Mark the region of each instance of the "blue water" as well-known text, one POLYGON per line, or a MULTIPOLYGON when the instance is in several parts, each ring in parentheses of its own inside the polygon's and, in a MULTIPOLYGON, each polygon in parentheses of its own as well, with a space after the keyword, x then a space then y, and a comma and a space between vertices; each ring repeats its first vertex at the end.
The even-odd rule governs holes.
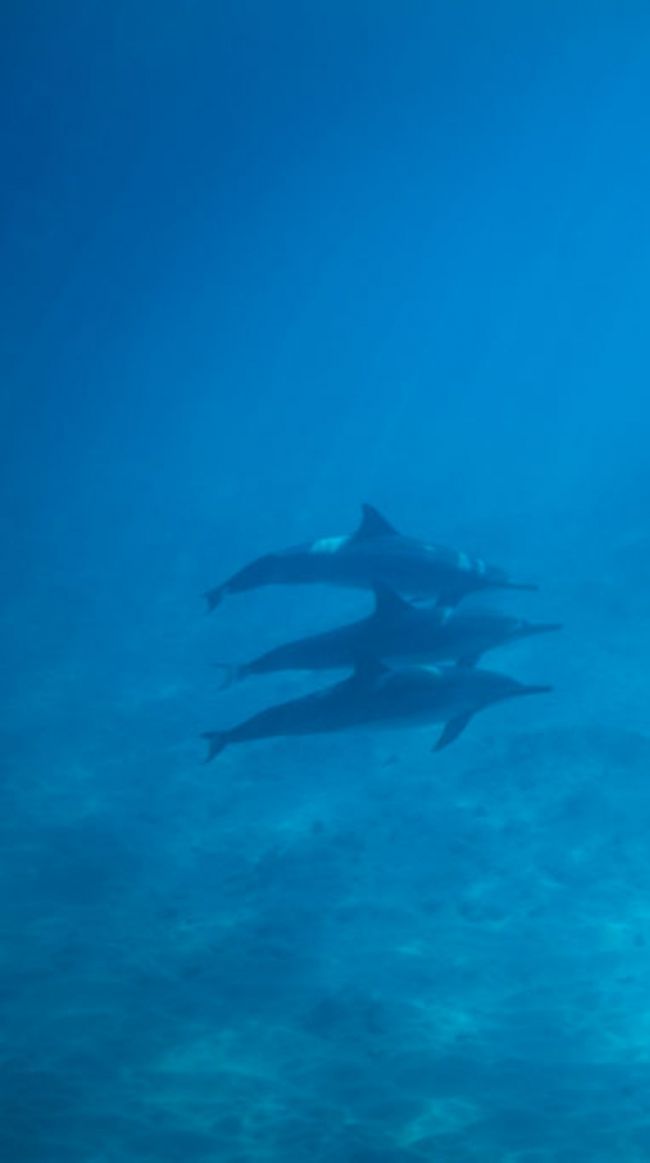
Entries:
POLYGON ((650 288, 650 10, 642 3, 225 3, 26 3, 5 7, 0 38, 2 132, 0 338, 2 514, 0 870, 0 1158, 8 1163, 641 1163, 650 1159, 650 746, 648 672, 650 641, 649 304, 650 288), (201 734, 329 680, 287 673, 219 692, 216 660, 241 660, 283 641, 364 614, 369 599, 346 589, 267 589, 232 598, 207 618, 200 594, 264 551, 352 530, 367 500, 404 532, 480 554, 541 587, 538 593, 494 597, 496 605, 566 629, 490 655, 489 664, 526 681, 553 684, 554 694, 486 710, 445 753, 430 753, 438 728, 277 740, 234 749, 206 768, 201 734))

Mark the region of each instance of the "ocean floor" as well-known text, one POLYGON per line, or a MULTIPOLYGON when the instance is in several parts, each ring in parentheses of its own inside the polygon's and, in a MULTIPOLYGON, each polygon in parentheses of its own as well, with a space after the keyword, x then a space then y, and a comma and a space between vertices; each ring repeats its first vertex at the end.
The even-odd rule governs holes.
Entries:
MULTIPOLYGON (((553 696, 485 712, 448 752, 431 754, 436 729, 281 741, 236 748, 204 767, 198 733, 303 687, 298 675, 266 680, 220 696, 211 661, 235 646, 234 623, 247 628, 236 646, 244 655, 256 636, 261 609, 228 608, 228 619, 192 624, 190 649, 175 674, 174 658, 188 619, 162 602, 143 625, 138 648, 104 649, 105 667, 90 666, 80 640, 55 658, 50 647, 32 651, 13 681, 1 798, 0 1084, 2 1157, 10 1163, 304 1163, 643 1163, 650 1158, 650 859, 650 735, 644 730, 647 684, 639 643, 650 639, 640 606, 610 614, 626 558, 596 592, 552 587, 534 607, 566 622, 564 636, 493 655, 489 664, 556 684, 553 696), (167 652, 152 673, 144 661, 165 620, 167 652)), ((30 610, 10 611, 25 624, 30 610)))

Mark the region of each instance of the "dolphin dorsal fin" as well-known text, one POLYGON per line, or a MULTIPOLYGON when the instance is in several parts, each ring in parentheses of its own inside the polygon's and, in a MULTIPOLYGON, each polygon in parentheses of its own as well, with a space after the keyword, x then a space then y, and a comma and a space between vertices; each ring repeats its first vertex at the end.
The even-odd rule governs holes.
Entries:
POLYGON ((392 618, 413 608, 410 602, 405 599, 396 592, 388 587, 376 585, 373 588, 375 603, 374 617, 384 619, 392 618))
POLYGON ((376 508, 365 502, 362 506, 362 521, 353 535, 353 540, 360 541, 373 538, 391 536, 398 536, 398 532, 382 515, 376 508))
POLYGON ((381 660, 371 655, 360 655, 355 658, 353 675, 351 676, 353 681, 365 684, 369 684, 380 677, 383 674, 388 673, 389 669, 381 660))

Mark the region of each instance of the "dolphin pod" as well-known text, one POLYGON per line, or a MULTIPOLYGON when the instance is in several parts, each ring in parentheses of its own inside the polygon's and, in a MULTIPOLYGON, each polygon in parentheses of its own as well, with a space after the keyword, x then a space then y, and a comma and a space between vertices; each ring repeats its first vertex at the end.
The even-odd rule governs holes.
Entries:
POLYGON ((207 732, 208 762, 230 745, 274 737, 340 732, 361 727, 376 728, 445 723, 434 751, 453 743, 477 712, 497 702, 519 696, 549 692, 551 686, 523 684, 503 674, 475 667, 483 653, 517 639, 561 629, 558 623, 532 623, 492 610, 454 609, 466 594, 493 587, 517 590, 535 590, 535 584, 512 581, 504 571, 466 554, 401 535, 374 507, 364 504, 361 524, 353 535, 324 539, 260 557, 205 594, 211 611, 228 595, 266 585, 312 583, 368 589, 374 592, 374 611, 363 620, 284 644, 240 665, 218 664, 225 672, 224 687, 253 675, 285 670, 353 669, 350 677, 306 696, 271 706, 229 729, 207 732), (434 606, 414 606, 412 598, 433 598, 434 606))

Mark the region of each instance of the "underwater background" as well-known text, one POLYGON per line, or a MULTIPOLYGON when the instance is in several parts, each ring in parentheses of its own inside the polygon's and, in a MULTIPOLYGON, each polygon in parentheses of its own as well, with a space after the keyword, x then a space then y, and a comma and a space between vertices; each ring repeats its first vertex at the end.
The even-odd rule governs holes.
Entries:
POLYGON ((9 1163, 636 1163, 650 1159, 650 522, 648 305, 650 294, 650 9, 643 3, 296 2, 14 3, 0 15, 2 130, 0 337, 2 514, 0 870, 0 1158, 9 1163), (565 629, 491 654, 488 665, 555 692, 486 711, 447 752, 431 754, 437 728, 274 740, 231 751, 207 768, 200 734, 330 680, 287 673, 219 692, 218 660, 240 661, 285 640, 364 614, 369 598, 354 591, 275 588, 234 597, 208 617, 201 595, 253 557, 284 545, 352 531, 364 501, 376 505, 401 531, 479 554, 541 587, 538 593, 493 596, 492 604, 565 629))

